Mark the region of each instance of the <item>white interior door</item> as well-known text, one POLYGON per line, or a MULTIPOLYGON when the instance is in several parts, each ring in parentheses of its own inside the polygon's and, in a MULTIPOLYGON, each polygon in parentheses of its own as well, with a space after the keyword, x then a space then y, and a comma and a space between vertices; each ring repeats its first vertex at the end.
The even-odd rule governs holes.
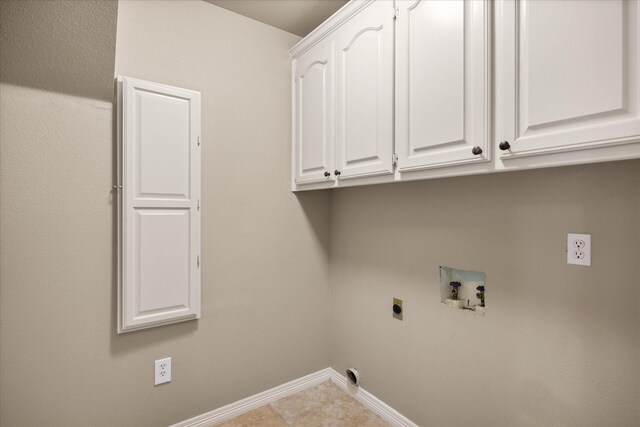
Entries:
POLYGON ((638 66, 639 33, 638 29, 639 13, 638 2, 634 0, 540 1, 508 1, 501 2, 500 37, 497 41, 502 55, 501 74, 497 81, 502 95, 502 136, 509 144, 502 153, 503 160, 516 157, 564 152, 628 143, 640 137, 638 66))
POLYGON ((491 1, 437 0, 396 0, 399 15, 396 24, 396 149, 399 157, 398 168, 402 171, 432 168, 490 160, 490 43, 490 29, 491 1))
POLYGON ((119 333, 192 319, 200 318, 200 93, 125 77, 118 77, 119 122, 121 169, 120 186, 120 242, 119 333))
POLYGON ((334 62, 333 45, 329 40, 313 47, 295 60, 294 79, 294 152, 295 183, 300 184, 306 184, 333 180, 333 160, 335 140, 333 133, 333 72, 334 62))
POLYGON ((392 157, 393 151, 393 48, 394 32, 393 17, 394 13, 393 2, 385 1, 377 1, 369 5, 337 31, 336 47, 337 51, 337 83, 338 87, 337 104, 337 169, 340 174, 339 179, 393 173, 392 157))

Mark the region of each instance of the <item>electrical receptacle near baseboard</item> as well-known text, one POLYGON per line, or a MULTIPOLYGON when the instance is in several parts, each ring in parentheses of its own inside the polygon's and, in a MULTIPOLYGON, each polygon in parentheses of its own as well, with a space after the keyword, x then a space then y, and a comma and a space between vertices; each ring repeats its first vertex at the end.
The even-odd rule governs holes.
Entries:
POLYGON ((586 266, 591 266, 591 234, 581 234, 567 233, 567 263, 572 264, 586 266))
POLYGON ((166 383, 171 381, 171 357, 167 358, 161 359, 155 361, 155 385, 166 383))
POLYGON ((401 299, 395 298, 393 300, 393 317, 400 320, 403 320, 403 307, 402 309, 403 302, 401 299))

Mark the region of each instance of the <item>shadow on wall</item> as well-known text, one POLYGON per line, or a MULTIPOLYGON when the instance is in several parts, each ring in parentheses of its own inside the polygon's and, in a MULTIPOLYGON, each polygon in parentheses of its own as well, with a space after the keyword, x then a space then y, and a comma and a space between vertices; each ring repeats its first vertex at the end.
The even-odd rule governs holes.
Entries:
POLYGON ((303 210, 306 217, 313 231, 317 241, 322 247, 323 252, 328 260, 329 254, 329 234, 330 224, 327 220, 331 217, 330 190, 324 190, 322 191, 298 192, 294 194, 303 210))
POLYGON ((2 0, 0 4, 0 82, 89 98, 111 101, 114 97, 113 86, 118 2, 114 0, 102 1, 52 1, 30 0, 2 0))

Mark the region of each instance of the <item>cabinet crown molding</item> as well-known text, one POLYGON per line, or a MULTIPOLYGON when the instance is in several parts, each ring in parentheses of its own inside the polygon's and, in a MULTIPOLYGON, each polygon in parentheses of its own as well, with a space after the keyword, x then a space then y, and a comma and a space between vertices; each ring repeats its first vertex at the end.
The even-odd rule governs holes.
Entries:
POLYGON ((352 0, 345 5, 299 42, 289 50, 290 58, 296 58, 320 42, 355 15, 375 1, 376 0, 352 0))

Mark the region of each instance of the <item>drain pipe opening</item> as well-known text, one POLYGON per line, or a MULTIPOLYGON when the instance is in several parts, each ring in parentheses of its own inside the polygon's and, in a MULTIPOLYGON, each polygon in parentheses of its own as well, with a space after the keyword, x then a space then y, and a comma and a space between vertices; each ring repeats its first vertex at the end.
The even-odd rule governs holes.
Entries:
POLYGON ((355 386, 359 386, 360 380, 360 376, 358 372, 355 368, 351 368, 347 369, 346 374, 348 380, 351 385, 355 386))

